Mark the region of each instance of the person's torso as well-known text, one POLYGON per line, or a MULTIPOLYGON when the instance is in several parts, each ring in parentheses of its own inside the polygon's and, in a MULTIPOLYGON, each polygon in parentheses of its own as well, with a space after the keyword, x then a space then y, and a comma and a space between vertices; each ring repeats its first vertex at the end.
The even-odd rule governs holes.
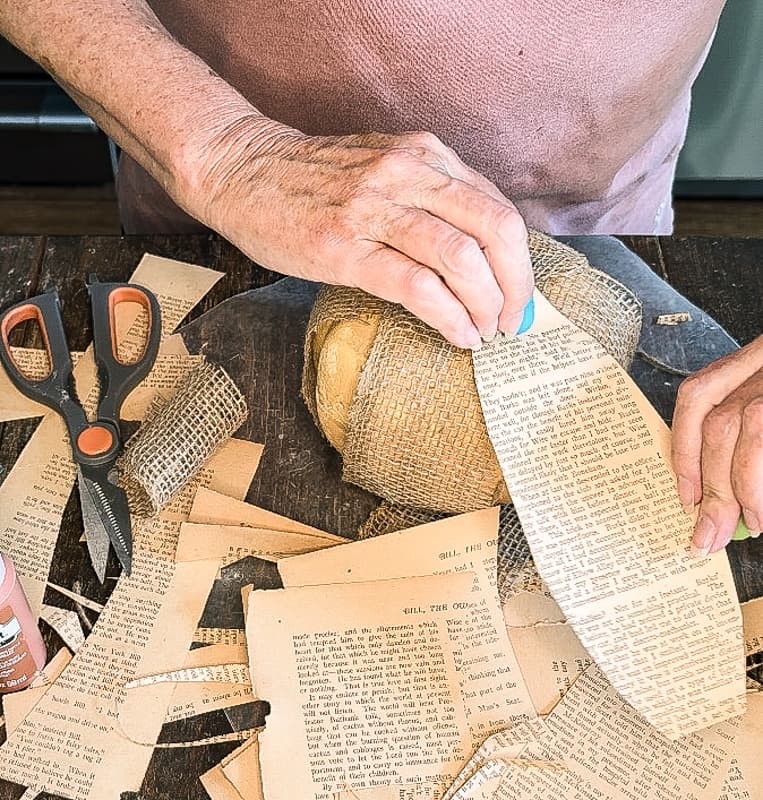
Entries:
POLYGON ((657 225, 655 204, 670 182, 688 111, 688 93, 723 4, 723 0, 495 0, 456 2, 449 0, 300 0, 288 4, 264 0, 152 0, 152 7, 171 32, 236 87, 265 114, 313 135, 372 131, 429 130, 441 137, 471 166, 488 176, 530 217, 530 222, 560 232, 607 227, 657 225), (646 199, 643 213, 638 210, 639 196, 646 199))

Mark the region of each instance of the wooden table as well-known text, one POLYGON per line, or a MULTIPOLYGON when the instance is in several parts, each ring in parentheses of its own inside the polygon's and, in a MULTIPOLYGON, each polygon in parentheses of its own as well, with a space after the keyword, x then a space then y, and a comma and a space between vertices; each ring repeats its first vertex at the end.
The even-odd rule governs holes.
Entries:
MULTIPOLYGON (((377 501, 370 494, 339 481, 340 461, 317 433, 297 393, 302 356, 299 342, 289 335, 292 313, 304 321, 305 307, 292 312, 282 305, 234 323, 227 338, 239 342, 237 380, 246 383, 252 411, 247 427, 238 434, 266 444, 264 460, 248 496, 250 501, 342 535, 352 536, 377 501)), ((0 237, 0 308, 53 287, 60 291, 71 348, 84 349, 91 339, 84 282, 89 273, 96 272, 101 280, 126 280, 145 251, 222 270, 227 275, 192 314, 190 320, 237 293, 272 282, 276 276, 255 266, 224 241, 210 237, 0 237)), ((715 316, 743 345, 763 330, 763 239, 742 239, 623 237, 623 241, 683 294, 715 316)), ((140 797, 150 800, 207 798, 196 777, 219 760, 235 746, 227 744, 180 750, 156 750, 140 797)), ((77 500, 72 498, 65 512, 50 580, 66 587, 79 580, 82 594, 101 602, 106 601, 105 591, 92 575, 80 537, 81 525, 77 500)), ((741 600, 763 595, 763 537, 731 546, 730 555, 741 600)), ((0 480, 7 474, 37 423, 33 420, 0 425, 0 480)), ((221 713, 164 727, 162 739, 172 741, 211 735, 230 730, 229 720, 221 713)), ((189 328, 188 340, 192 347, 206 341, 209 350, 216 349, 203 320, 189 328)), ((0 800, 16 800, 24 789, 0 781, 0 800)), ((50 653, 61 644, 55 634, 44 626, 50 653)), ((45 599, 64 606, 64 599, 49 592, 45 599)), ((40 346, 31 336, 23 344, 40 346)))

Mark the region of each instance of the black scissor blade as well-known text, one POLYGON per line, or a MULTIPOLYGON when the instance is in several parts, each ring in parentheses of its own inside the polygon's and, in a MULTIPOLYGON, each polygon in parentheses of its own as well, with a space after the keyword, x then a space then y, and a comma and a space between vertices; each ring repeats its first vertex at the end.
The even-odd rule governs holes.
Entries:
POLYGON ((107 473, 102 469, 95 469, 82 466, 80 470, 80 480, 87 498, 83 498, 83 518, 94 525, 97 519, 101 527, 106 533, 125 572, 130 575, 132 563, 132 536, 128 502, 123 490, 108 480, 107 473))

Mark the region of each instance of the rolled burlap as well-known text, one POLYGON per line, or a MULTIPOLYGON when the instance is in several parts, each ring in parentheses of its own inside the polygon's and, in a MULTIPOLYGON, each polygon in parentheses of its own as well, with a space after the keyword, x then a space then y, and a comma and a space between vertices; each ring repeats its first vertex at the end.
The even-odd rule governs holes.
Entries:
MULTIPOLYGON (((508 501, 510 497, 487 433, 473 377, 471 352, 452 347, 443 337, 400 306, 385 302, 353 288, 325 286, 318 296, 306 332, 302 394, 318 426, 343 457, 343 477, 396 504, 438 512, 460 513, 508 501)), ((627 370, 631 362, 640 333, 641 307, 635 296, 611 277, 590 267, 585 256, 543 234, 532 232, 529 241, 537 287, 562 313, 600 342, 627 370)))
POLYGON ((175 495, 189 483, 213 455, 238 429, 246 419, 248 411, 244 396, 223 368, 202 359, 185 377, 171 398, 153 406, 139 430, 127 443, 118 463, 120 483, 127 493, 131 514, 142 517, 152 516, 164 508, 175 495))

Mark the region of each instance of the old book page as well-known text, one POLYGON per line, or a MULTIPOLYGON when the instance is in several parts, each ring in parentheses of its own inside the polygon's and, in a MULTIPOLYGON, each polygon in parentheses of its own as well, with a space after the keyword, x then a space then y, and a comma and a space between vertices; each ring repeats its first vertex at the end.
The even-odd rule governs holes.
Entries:
POLYGON ((259 759, 258 736, 254 735, 207 772, 200 776, 200 781, 212 800, 264 800, 261 789, 261 780, 259 774, 259 759), (240 762, 235 765, 232 770, 228 768, 235 762, 240 762), (239 788, 245 792, 243 795, 239 788))
POLYGON ((2 706, 5 720, 7 736, 13 732, 51 686, 71 660, 71 654, 63 647, 45 666, 41 672, 27 689, 2 696, 2 706))
POLYGON ((718 800, 734 750, 734 725, 724 723, 672 740, 661 734, 620 697, 599 669, 593 665, 574 683, 547 719, 522 724, 504 734, 511 740, 531 742, 522 752, 523 759, 558 760, 564 762, 565 770, 525 769, 513 764, 492 796, 496 800, 539 800, 553 797, 557 800, 623 800, 718 800))
POLYGON ((461 683, 466 654, 485 629, 488 618, 474 590, 475 573, 464 571, 445 575, 258 591, 250 593, 247 634, 254 693, 271 703, 271 713, 259 738, 263 787, 266 800, 328 800, 336 790, 366 788, 386 784, 425 781, 446 788, 478 741, 507 723, 505 694, 507 669, 495 668, 492 698, 486 706, 461 683))
POLYGON ((751 800, 763 800, 763 692, 748 693, 747 702, 747 710, 741 720, 736 737, 735 757, 739 771, 744 776, 743 780, 751 800))
MULTIPOLYGON (((50 410, 42 420, 19 457, 15 465, 0 487, 0 550, 11 556, 34 615, 39 613, 64 508, 72 491, 76 472, 63 419, 56 413, 50 410)), ((221 277, 222 273, 153 256, 145 255, 130 279, 152 290, 161 304, 163 335, 169 334, 221 277)), ((121 351, 126 357, 139 354, 144 342, 142 319, 132 303, 116 306, 120 317, 119 330, 126 330, 121 351)), ((98 396, 96 369, 90 347, 74 370, 78 394, 85 407, 92 411, 98 396)))
POLYGON ((593 662, 569 624, 546 624, 540 623, 528 627, 508 628, 508 635, 516 654, 523 677, 537 712, 542 715, 548 714, 577 678, 593 662))
POLYGON ((741 604, 743 623, 745 650, 746 657, 763 652, 763 597, 741 604))
POLYGON ((265 800, 262 790, 259 755, 259 735, 255 735, 222 762, 221 766, 224 775, 236 790, 243 800, 265 800))
POLYGON ((689 550, 693 522, 681 509, 669 460, 669 431, 629 377, 601 346, 567 320, 536 291, 536 322, 522 337, 500 338, 474 353, 475 376, 488 430, 540 573, 584 646, 623 696, 655 727, 674 738, 744 712, 744 666, 741 648, 741 616, 728 561, 724 553, 698 559, 689 550))
POLYGON ((189 522, 210 524, 233 525, 309 535, 334 543, 347 543, 346 539, 242 501, 233 502, 208 489, 200 489, 195 498, 189 516, 189 522))
POLYGON ((77 800, 118 800, 121 791, 138 791, 172 696, 174 683, 161 682, 142 690, 140 703, 128 704, 125 683, 137 677, 162 673, 177 666, 177 654, 187 652, 220 562, 216 559, 176 563, 175 554, 181 525, 197 486, 203 484, 238 497, 244 497, 255 471, 263 447, 234 439, 224 445, 197 477, 157 518, 135 524, 133 570, 129 576, 123 575, 85 643, 55 684, 55 689, 44 696, 0 750, 0 777, 77 800))
POLYGON ((212 557, 220 557, 223 567, 250 555, 273 561, 289 556, 309 553, 321 548, 337 546, 333 541, 309 534, 271 530, 267 528, 209 524, 184 523, 181 546, 178 551, 178 559, 187 561, 212 557))
MULTIPOLYGON (((479 698, 479 705, 492 708, 493 719, 504 718, 507 722, 535 716, 535 708, 520 671, 515 653, 508 639, 497 593, 497 556, 498 508, 494 507, 425 524, 409 529, 279 561, 279 570, 285 586, 296 586, 385 579, 468 571, 474 575, 473 597, 481 603, 483 619, 479 622, 480 634, 464 650, 464 658, 459 670, 459 679, 464 690, 479 698)), ((484 738, 487 728, 474 730, 484 738)))

